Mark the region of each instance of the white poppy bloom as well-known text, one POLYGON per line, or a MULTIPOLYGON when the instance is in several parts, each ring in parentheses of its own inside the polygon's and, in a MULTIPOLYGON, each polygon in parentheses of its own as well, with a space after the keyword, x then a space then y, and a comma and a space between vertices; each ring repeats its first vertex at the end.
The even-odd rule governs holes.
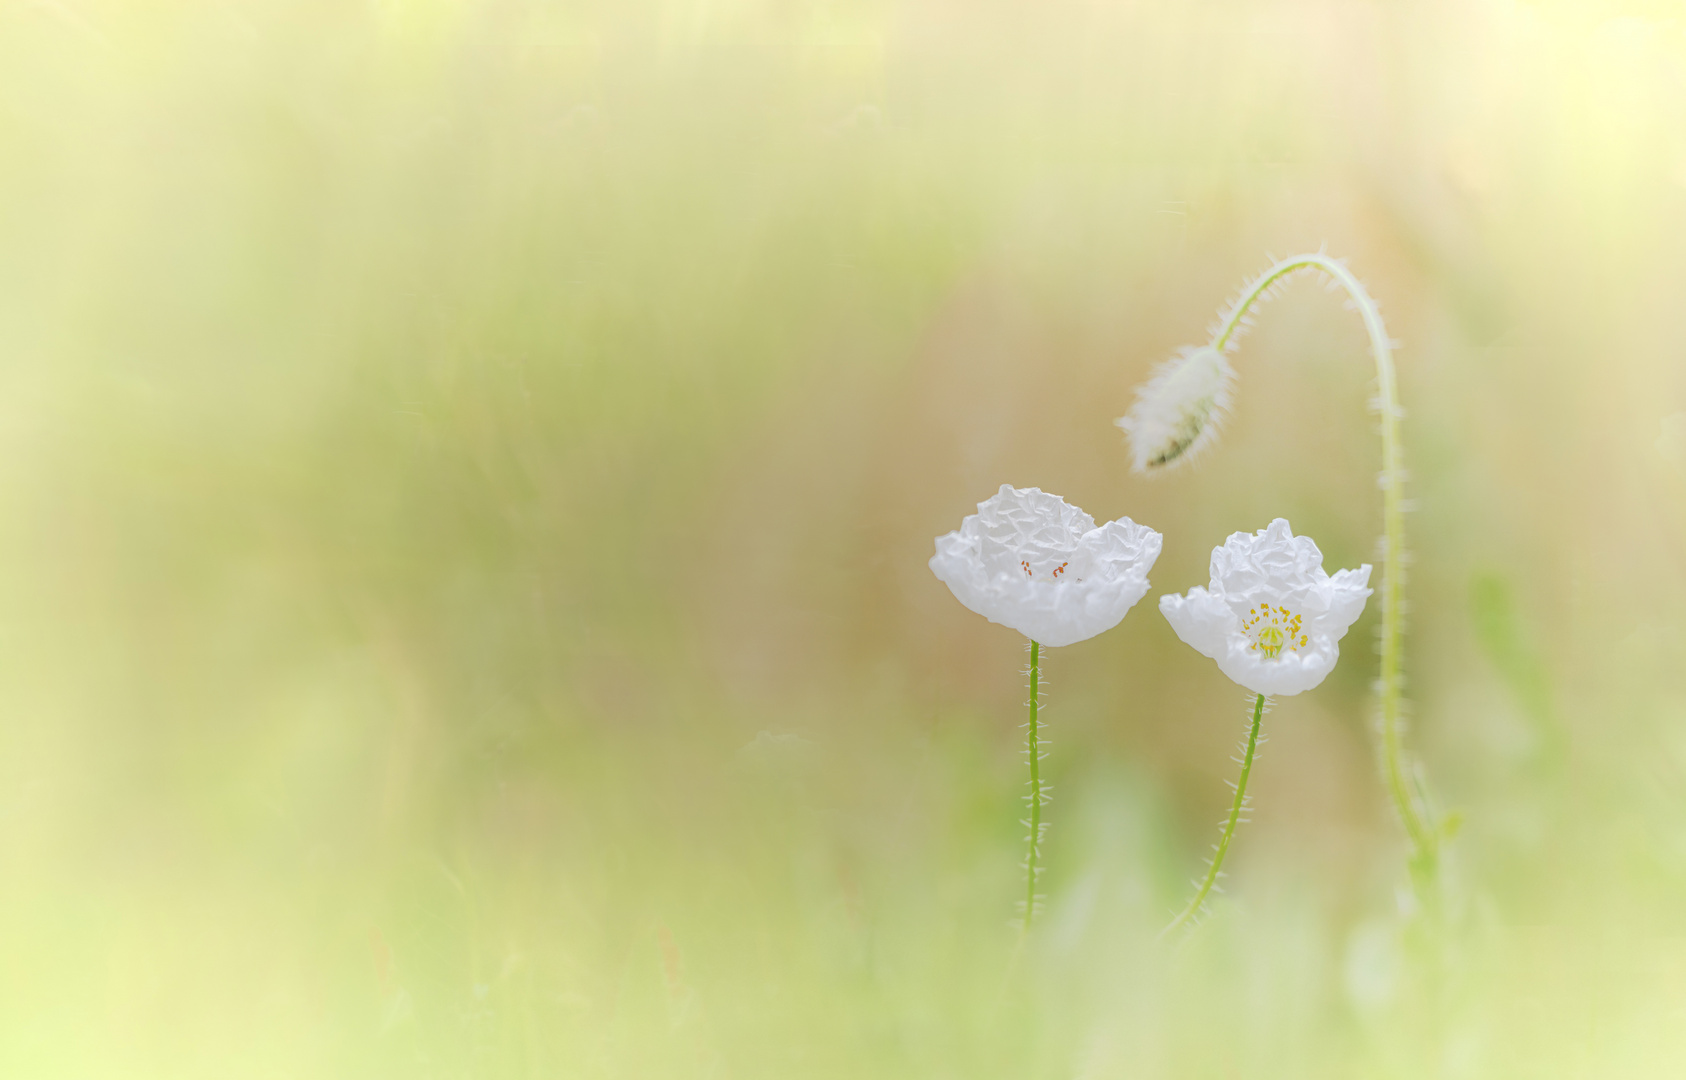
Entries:
POLYGON ((1090 515, 1037 488, 1017 489, 1004 484, 995 496, 978 505, 978 514, 965 517, 959 530, 936 538, 936 554, 928 563, 964 606, 1045 646, 1064 646, 1089 638, 1116 626, 1149 588, 1147 574, 1161 551, 1161 535, 1124 517, 1098 527, 1090 515))
POLYGON ((1235 533, 1211 555, 1209 588, 1194 587, 1185 595, 1163 595, 1159 607, 1181 639, 1215 661, 1227 677, 1257 694, 1293 695, 1317 686, 1338 661, 1338 642, 1362 612, 1371 590, 1367 586, 1371 568, 1368 564, 1329 575, 1323 570, 1321 553, 1311 538, 1293 536, 1288 520, 1279 518, 1257 534, 1235 533))

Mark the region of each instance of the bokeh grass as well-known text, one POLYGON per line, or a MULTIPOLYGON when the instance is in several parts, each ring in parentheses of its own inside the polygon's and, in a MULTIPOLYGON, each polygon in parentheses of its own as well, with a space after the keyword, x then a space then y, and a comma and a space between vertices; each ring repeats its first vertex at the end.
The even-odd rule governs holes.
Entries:
POLYGON ((1207 2, 373 2, 5 0, 0 29, 0 1074, 19 1077, 1668 1078, 1686 1051, 1686 375, 1676 323, 1686 264, 1686 29, 1674 4, 1207 2), (1264 257, 1326 244, 1367 280, 1401 348, 1411 497, 1410 733, 1445 804, 1462 812, 1448 928, 1430 940, 1401 909, 1404 848, 1372 766, 1370 612, 1328 683, 1275 709, 1223 902, 1181 950, 1155 943, 1224 808, 1242 696, 1144 605, 1112 633, 1050 654, 1050 907, 1013 974, 1022 642, 962 609, 925 570, 931 542, 1003 482, 1054 490, 1103 519, 1126 514, 1165 533, 1155 592, 1199 584, 1212 545, 1285 515, 1340 567, 1369 559, 1380 515, 1362 328, 1336 298, 1302 282, 1268 309, 1240 355, 1241 401, 1223 444, 1199 469, 1152 484, 1130 476, 1113 419, 1152 364, 1189 341, 1264 257))

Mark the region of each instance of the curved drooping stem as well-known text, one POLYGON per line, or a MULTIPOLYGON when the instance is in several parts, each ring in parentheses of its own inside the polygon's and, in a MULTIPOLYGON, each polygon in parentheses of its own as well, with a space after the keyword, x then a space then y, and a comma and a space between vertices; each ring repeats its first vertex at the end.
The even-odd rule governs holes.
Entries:
POLYGON ((1197 891, 1188 904, 1161 933, 1162 937, 1185 925, 1198 914, 1220 875, 1221 867, 1243 812, 1247 805, 1246 790, 1256 752, 1266 696, 1260 694, 1256 697, 1248 736, 1243 748, 1240 777, 1235 785, 1235 795, 1229 815, 1222 825, 1220 838, 1204 879, 1197 887, 1197 891))
POLYGON ((1391 343, 1377 307, 1362 285, 1341 262, 1321 254, 1302 254, 1278 261, 1252 282, 1219 321, 1211 345, 1221 353, 1230 348, 1244 326, 1248 310, 1289 275, 1306 269, 1323 273, 1344 289, 1363 318, 1375 363, 1378 386, 1377 405, 1381 421, 1382 465, 1379 480, 1383 501, 1380 655, 1380 736, 1383 777, 1413 848, 1413 868, 1420 874, 1432 873, 1438 850, 1439 831, 1429 819, 1429 812, 1413 788, 1414 777, 1408 774, 1402 744, 1402 607, 1404 576, 1403 471, 1399 430, 1400 413, 1391 343))
POLYGON ((1037 899, 1036 885, 1041 870, 1038 865, 1044 826, 1041 820, 1041 809, 1046 797, 1040 778, 1040 762, 1045 755, 1041 748, 1038 716, 1040 691, 1039 644, 1033 640, 1030 644, 1029 691, 1027 734, 1027 755, 1030 774, 1029 785, 1030 791, 1026 798, 1029 809, 1029 817, 1021 822, 1028 828, 1028 850, 1026 864, 1026 894, 1022 928, 1022 932, 1028 933, 1034 917, 1037 899))

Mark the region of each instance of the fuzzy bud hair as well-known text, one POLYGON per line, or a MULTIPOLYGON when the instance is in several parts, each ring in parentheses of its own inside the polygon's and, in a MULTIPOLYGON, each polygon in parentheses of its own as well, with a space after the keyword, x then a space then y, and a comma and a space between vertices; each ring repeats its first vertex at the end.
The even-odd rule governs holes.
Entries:
POLYGON ((1137 474, 1155 472, 1190 460, 1215 440, 1230 403, 1235 374, 1225 355, 1210 345, 1180 348, 1176 357, 1159 365, 1152 377, 1137 390, 1136 400, 1126 415, 1115 422, 1127 434, 1132 456, 1132 468, 1137 474))

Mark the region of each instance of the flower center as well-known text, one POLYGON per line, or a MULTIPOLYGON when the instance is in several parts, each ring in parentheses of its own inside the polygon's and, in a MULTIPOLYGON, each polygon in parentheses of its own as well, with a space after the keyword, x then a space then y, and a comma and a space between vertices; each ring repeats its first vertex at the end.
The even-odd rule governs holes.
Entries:
POLYGON ((1028 578, 1036 579, 1039 570, 1045 571, 1044 576, 1049 579, 1059 582, 1066 573, 1069 565, 1069 561, 1062 561, 1050 570, 1045 567, 1034 567, 1029 560, 1020 560, 1021 568, 1028 578))
POLYGON ((1243 621, 1243 629, 1251 641, 1250 648, 1270 659, 1276 659, 1285 648, 1296 651, 1308 644, 1308 638, 1301 628, 1301 617, 1282 605, 1261 604, 1250 609, 1243 621))

